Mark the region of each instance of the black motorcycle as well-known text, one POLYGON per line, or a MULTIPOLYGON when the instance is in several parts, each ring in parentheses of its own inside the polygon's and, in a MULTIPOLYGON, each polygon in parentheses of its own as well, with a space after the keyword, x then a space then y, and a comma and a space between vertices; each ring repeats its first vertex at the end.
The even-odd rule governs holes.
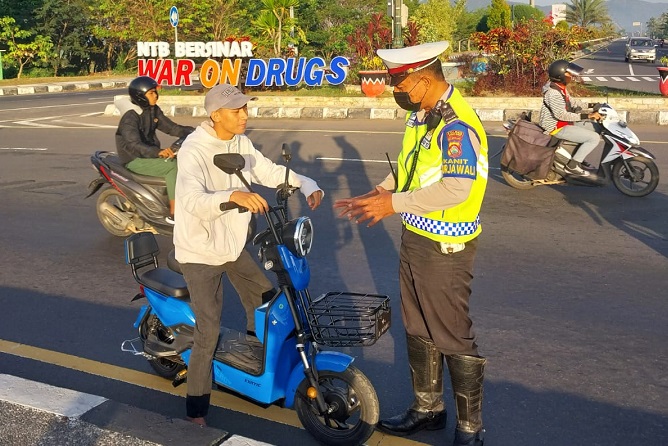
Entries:
MULTIPOLYGON (((120 160, 116 153, 105 151, 96 151, 91 157, 91 162, 95 170, 99 172, 99 176, 90 183, 87 198, 93 195, 107 184, 98 197, 96 207, 97 215, 103 227, 114 236, 126 237, 133 233, 146 232, 171 236, 173 232, 173 225, 167 222, 166 218, 170 216, 166 184, 164 178, 138 174, 128 170, 120 160)), ((185 138, 180 138, 171 147, 176 152, 185 138)))

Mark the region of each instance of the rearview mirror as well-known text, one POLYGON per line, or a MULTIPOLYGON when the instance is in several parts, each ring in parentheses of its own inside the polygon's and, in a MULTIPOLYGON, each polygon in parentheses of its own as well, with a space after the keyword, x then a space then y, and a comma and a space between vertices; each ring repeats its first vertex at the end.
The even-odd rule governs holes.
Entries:
POLYGON ((218 154, 214 156, 214 165, 223 171, 228 174, 233 174, 238 171, 242 170, 245 166, 245 158, 240 154, 235 153, 231 154, 218 154))
POLYGON ((284 143, 282 145, 282 150, 281 154, 285 162, 289 162, 291 159, 291 149, 288 144, 284 143))

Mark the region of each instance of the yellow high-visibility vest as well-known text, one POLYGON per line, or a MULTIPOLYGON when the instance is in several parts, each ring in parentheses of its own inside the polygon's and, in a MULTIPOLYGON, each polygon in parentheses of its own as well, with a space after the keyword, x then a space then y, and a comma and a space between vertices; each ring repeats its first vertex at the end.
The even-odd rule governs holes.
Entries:
MULTIPOLYGON (((467 199, 463 203, 447 209, 435 211, 422 215, 402 212, 401 217, 407 229, 435 241, 449 243, 464 243, 477 237, 482 230, 479 215, 488 179, 488 146, 486 134, 479 118, 470 105, 466 102, 457 89, 453 88, 447 102, 457 116, 449 120, 442 119, 431 135, 426 138, 419 152, 416 170, 408 190, 423 188, 439 181, 445 176, 457 175, 474 179, 473 186, 467 199), (470 159, 473 149, 467 144, 469 128, 473 130, 479 139, 481 148, 475 160, 475 165, 457 157, 467 150, 470 159), (464 144, 457 144, 458 140, 464 144)), ((417 121, 416 112, 407 115, 403 146, 398 159, 397 182, 397 190, 401 189, 408 179, 415 151, 423 136, 427 134, 427 125, 417 121)))

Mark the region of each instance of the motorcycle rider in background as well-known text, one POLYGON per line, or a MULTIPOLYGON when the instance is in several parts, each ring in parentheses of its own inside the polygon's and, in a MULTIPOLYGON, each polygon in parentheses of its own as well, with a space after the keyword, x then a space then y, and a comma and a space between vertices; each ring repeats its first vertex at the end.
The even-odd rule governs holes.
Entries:
POLYGON ((586 177, 592 175, 588 170, 593 168, 590 164, 584 161, 587 155, 595 149, 600 141, 600 136, 596 131, 595 124, 591 120, 597 121, 601 119, 601 115, 596 111, 590 113, 582 112, 582 110, 588 108, 583 102, 570 96, 566 86, 576 77, 580 75, 583 68, 576 64, 562 59, 554 62, 548 67, 549 82, 544 85, 542 90, 543 98, 539 119, 539 124, 545 132, 560 139, 581 144, 576 150, 565 168, 566 172, 574 176, 582 176, 586 177))
POLYGON ((159 97, 158 90, 158 83, 149 76, 140 76, 131 81, 128 87, 130 100, 134 106, 123 113, 116 132, 116 144, 118 156, 123 164, 131 171, 140 174, 165 178, 170 207, 170 216, 165 219, 167 223, 173 224, 175 187, 176 182, 177 168, 174 151, 169 147, 161 150, 160 142, 156 136, 156 129, 175 137, 184 137, 194 131, 194 127, 178 125, 165 116, 157 103, 159 97))

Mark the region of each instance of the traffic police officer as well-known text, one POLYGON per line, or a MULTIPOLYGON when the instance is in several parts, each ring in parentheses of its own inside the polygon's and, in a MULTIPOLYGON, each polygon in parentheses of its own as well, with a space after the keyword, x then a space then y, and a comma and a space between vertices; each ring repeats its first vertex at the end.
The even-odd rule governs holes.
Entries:
POLYGON ((454 446, 482 446, 482 402, 485 359, 480 356, 469 313, 469 301, 477 238, 482 230, 479 215, 488 177, 487 138, 480 119, 458 90, 445 80, 438 56, 448 48, 448 42, 443 41, 396 49, 377 50, 377 54, 387 67, 397 104, 407 112, 403 146, 398 158, 398 172, 391 174, 371 192, 361 196, 336 201, 334 207, 340 210, 340 215, 372 226, 385 217, 399 213, 403 223, 400 257, 400 281, 402 316, 407 336, 408 361, 412 377, 414 400, 406 412, 380 422, 378 429, 397 435, 409 435, 423 429, 443 429, 447 423, 443 396, 443 357, 448 365, 457 411, 457 423, 454 446))

